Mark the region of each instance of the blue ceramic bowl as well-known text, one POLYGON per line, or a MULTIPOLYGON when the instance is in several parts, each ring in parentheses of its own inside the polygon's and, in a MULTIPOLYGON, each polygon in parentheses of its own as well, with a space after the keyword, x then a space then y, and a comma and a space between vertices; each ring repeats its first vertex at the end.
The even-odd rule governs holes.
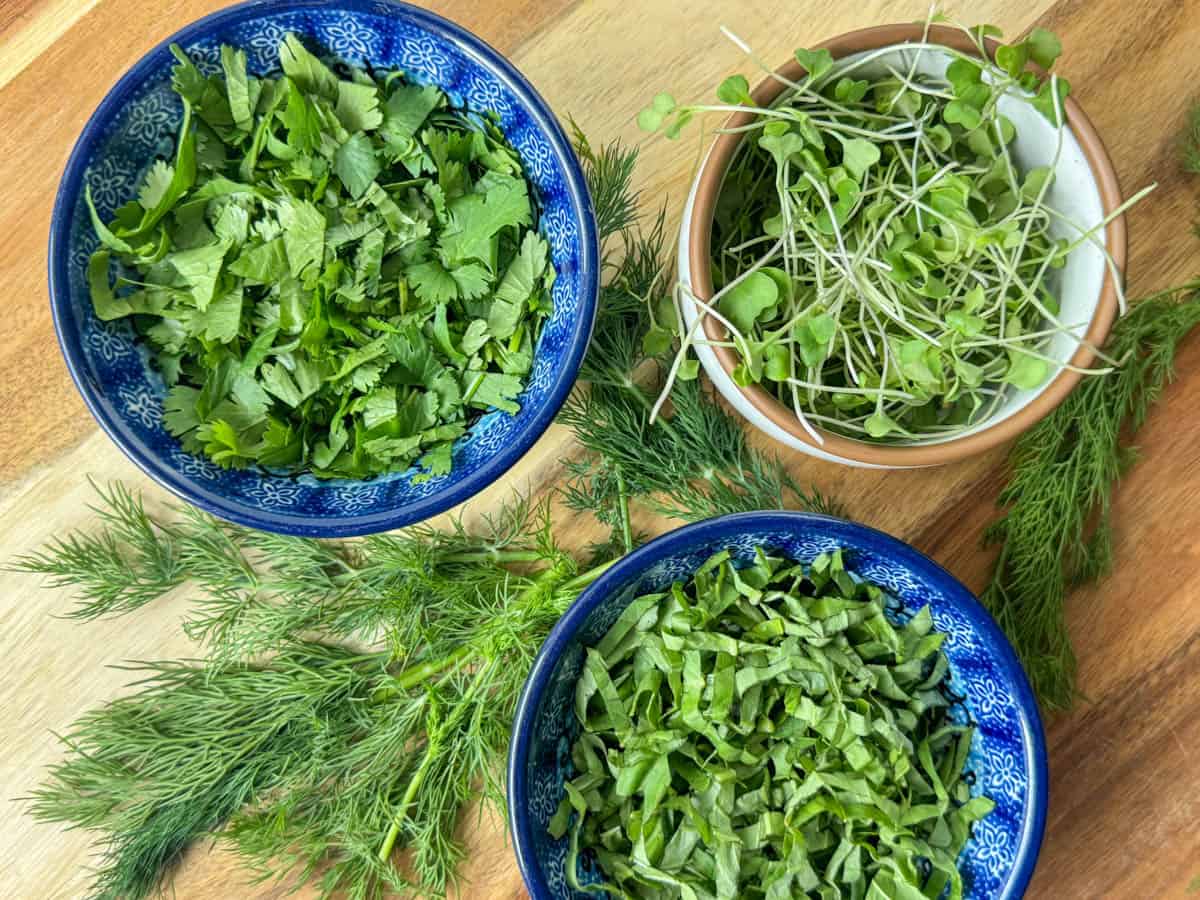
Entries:
MULTIPOLYGON (((573 712, 574 686, 582 669, 585 647, 595 645, 634 597, 662 589, 688 576, 713 553, 729 548, 740 559, 750 561, 759 546, 802 562, 842 547, 849 571, 885 588, 899 601, 901 618, 929 604, 936 629, 948 634, 944 647, 950 663, 951 691, 966 699, 952 707, 953 717, 977 725, 968 767, 976 774, 972 793, 985 793, 997 803, 993 813, 977 825, 959 861, 971 900, 1010 900, 1021 897, 1032 874, 1043 834, 1047 799, 1047 768, 1044 738, 1035 700, 1014 652, 990 616, 962 584, 934 562, 901 541, 864 526, 824 516, 786 512, 765 512, 727 516, 683 527, 653 541, 622 559, 588 588, 557 623, 537 657, 516 711, 508 774, 509 813, 520 870, 533 900, 585 900, 589 895, 573 892, 565 881, 566 839, 554 841, 546 828, 563 794, 563 780, 572 776, 569 748, 580 730, 573 712)), ((595 880, 594 873, 580 873, 584 880, 595 880)))
POLYGON ((124 452, 154 479, 189 502, 228 520, 269 531, 325 537, 373 533, 417 522, 462 502, 504 474, 544 432, 571 390, 588 343, 595 314, 599 269, 594 215, 582 172, 568 139, 545 102, 501 54, 460 27, 426 11, 390 0, 256 0, 219 11, 186 27, 145 55, 110 91, 86 125, 70 157, 54 204, 49 247, 49 287, 55 327, 69 369, 92 414, 124 452), (541 205, 540 230, 549 242, 557 276, 553 291, 553 312, 544 327, 518 415, 491 410, 454 447, 452 472, 422 481, 412 471, 365 481, 320 481, 251 470, 227 471, 185 451, 160 423, 164 388, 127 322, 103 323, 94 316, 86 282, 86 264, 97 244, 83 200, 85 181, 104 220, 135 194, 145 172, 156 157, 170 157, 183 109, 170 88, 171 43, 178 43, 209 72, 219 72, 219 47, 223 42, 245 49, 253 74, 278 70, 277 42, 289 31, 347 63, 402 69, 418 82, 436 84, 458 105, 497 112, 502 129, 520 155, 541 205))

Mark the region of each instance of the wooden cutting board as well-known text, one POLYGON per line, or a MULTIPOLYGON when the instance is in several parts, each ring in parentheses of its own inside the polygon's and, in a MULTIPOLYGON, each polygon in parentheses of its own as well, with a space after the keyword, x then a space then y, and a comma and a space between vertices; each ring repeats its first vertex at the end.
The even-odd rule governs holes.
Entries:
MULTIPOLYGON (((1051 760, 1051 803, 1045 844, 1029 896, 1038 898, 1183 897, 1200 886, 1200 652, 1200 355, 1199 334, 1179 356, 1179 374, 1140 438, 1144 460, 1121 485, 1115 510, 1117 571, 1100 586, 1077 592, 1069 608, 1087 702, 1047 723, 1051 760)), ((45 249, 51 203, 66 157, 85 120, 110 85, 152 45, 220 4, 203 0, 0 0, 0 284, 5 308, 0 356, 0 559, 30 550, 52 535, 89 523, 87 475, 142 487, 152 506, 167 500, 97 431, 68 378, 52 333, 45 286, 45 249)), ((666 88, 682 98, 705 97, 724 75, 745 68, 738 50, 719 36, 718 25, 731 26, 770 62, 847 29, 924 17, 925 0, 829 2, 818 0, 439 0, 432 8, 464 24, 510 56, 561 115, 573 114, 593 140, 641 140, 631 119, 651 95, 666 88)), ((1129 285, 1135 296, 1200 271, 1200 246, 1190 234, 1200 188, 1176 173, 1175 142, 1189 102, 1200 92, 1200 0, 980 0, 948 8, 956 18, 997 23, 1013 36, 1036 24, 1056 30, 1067 49, 1061 68, 1107 143, 1127 192, 1156 180, 1160 188, 1132 212, 1129 285)), ((168 599, 125 619, 87 624, 58 619, 69 599, 24 577, 0 578, 0 710, 0 797, 19 798, 61 752, 50 734, 122 690, 126 675, 104 667, 124 660, 183 656, 195 652, 178 629, 183 602, 168 599)), ((856 518, 912 541, 976 589, 984 583, 991 554, 978 546, 1003 476, 1003 451, 937 470, 878 473, 841 468, 782 451, 798 478, 844 500, 856 518)), ((6 806, 0 845, 0 896, 23 899, 80 897, 87 891, 87 835, 33 824, 14 801, 6 806)), ((490 900, 525 896, 499 820, 472 821, 461 896, 490 900)), ((283 886, 250 886, 232 858, 206 846, 191 851, 174 883, 179 898, 260 898, 284 896, 283 886)), ((696 144, 648 142, 638 176, 648 207, 666 202, 676 218, 696 159, 696 144)), ((469 519, 518 488, 543 491, 560 477, 559 458, 574 451, 568 431, 554 427, 501 484, 468 504, 469 519)), ((590 521, 565 518, 559 524, 564 539, 581 545, 597 535, 590 521)))

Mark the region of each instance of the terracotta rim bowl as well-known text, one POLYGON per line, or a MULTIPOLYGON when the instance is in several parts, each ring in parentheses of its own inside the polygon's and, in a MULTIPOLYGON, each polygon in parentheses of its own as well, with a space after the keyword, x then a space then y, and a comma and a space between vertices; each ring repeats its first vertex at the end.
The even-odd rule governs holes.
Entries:
MULTIPOLYGON (((1062 401, 1083 376, 1062 367, 1029 403, 1007 417, 970 433, 935 443, 898 445, 868 443, 817 428, 825 444, 816 443, 789 409, 760 386, 734 387, 762 415, 799 442, 824 454, 831 454, 853 464, 881 467, 913 467, 943 464, 976 454, 1011 440, 1046 416, 1062 401)), ((709 264, 713 214, 726 172, 744 135, 723 133, 717 137, 696 180, 692 215, 685 227, 692 290, 698 299, 707 303, 714 294, 709 264)), ((922 24, 896 24, 856 30, 816 45, 828 49, 835 59, 861 52, 923 40, 976 56, 979 52, 963 32, 946 26, 931 26, 926 37, 922 24)), ((1086 157, 1106 217, 1119 207, 1122 200, 1116 173, 1099 135, 1078 103, 1068 96, 1064 105, 1066 123, 1086 157)), ((1106 267, 1097 305, 1083 340, 1069 360, 1072 365, 1085 369, 1094 359, 1093 347, 1102 346, 1117 315, 1118 297, 1111 269, 1106 267)), ((1126 227, 1123 215, 1112 220, 1105 230, 1105 246, 1120 272, 1126 261, 1126 227)), ((785 84, 767 76, 751 93, 757 105, 770 106, 786 88, 785 84)), ((738 359, 733 348, 715 345, 711 349, 730 380, 738 359)), ((715 318, 700 311, 708 341, 726 341, 728 332, 715 318)), ((806 71, 793 58, 776 71, 793 82, 802 78, 806 71)), ((735 128, 753 120, 748 112, 732 115, 722 127, 735 128)), ((988 40, 989 53, 994 54, 998 42, 988 40)))

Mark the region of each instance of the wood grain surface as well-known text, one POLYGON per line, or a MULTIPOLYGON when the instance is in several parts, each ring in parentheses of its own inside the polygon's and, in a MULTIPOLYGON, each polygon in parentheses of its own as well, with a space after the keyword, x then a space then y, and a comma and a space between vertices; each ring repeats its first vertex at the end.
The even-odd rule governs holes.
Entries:
MULTIPOLYGON (((1200 871, 1200 649, 1200 356, 1200 340, 1193 339, 1179 356, 1179 376, 1141 434, 1143 461, 1122 483, 1115 508, 1118 571, 1101 585, 1077 592, 1069 610, 1087 702, 1047 723, 1051 757, 1051 803, 1046 838, 1030 898, 1185 898, 1200 871)), ((6 308, 0 345, 0 559, 32 549, 49 536, 89 522, 87 475, 142 487, 152 507, 167 500, 99 433, 71 385, 52 333, 45 286, 45 249, 51 203, 67 154, 88 115, 111 84, 153 44, 221 3, 202 0, 0 0, 0 283, 6 308)), ((740 53, 716 29, 728 24, 770 62, 850 28, 923 17, 926 0, 670 0, 449 0, 427 4, 472 29, 512 58, 561 115, 573 114, 593 140, 640 140, 631 118, 653 92, 667 88, 681 98, 706 96, 721 77, 744 67, 740 53)), ((1057 31, 1067 49, 1061 68, 1109 147, 1126 192, 1156 180, 1160 188, 1130 214, 1129 290, 1137 295, 1200 272, 1200 245, 1189 235, 1200 192, 1177 173, 1173 154, 1187 105, 1200 87, 1200 0, 979 0, 947 7, 959 19, 996 22, 1013 36, 1038 23, 1057 31)), ((69 599, 21 577, 0 574, 0 656, 6 665, 0 692, 0 796, 6 799, 0 843, 0 897, 36 900, 84 896, 89 856, 86 835, 31 823, 19 801, 61 752, 50 733, 122 690, 125 675, 108 667, 123 660, 182 656, 194 651, 178 628, 183 598, 166 599, 126 619, 81 625, 58 618, 69 599)), ((844 500, 856 518, 913 542, 976 589, 983 585, 991 555, 977 544, 1003 476, 1003 451, 935 470, 879 473, 845 469, 782 451, 797 476, 844 500)), ((525 897, 500 820, 470 818, 462 897, 490 900, 525 897)), ((178 898, 264 898, 284 896, 287 886, 252 886, 228 855, 207 846, 194 848, 174 881, 178 898)), ((663 204, 676 215, 695 165, 697 144, 647 142, 638 178, 648 207, 663 204)), ((467 505, 468 519, 515 489, 545 490, 560 475, 559 459, 573 451, 568 431, 554 427, 503 481, 467 505)), ((565 515, 558 522, 564 540, 582 545, 597 535, 590 522, 565 515)))

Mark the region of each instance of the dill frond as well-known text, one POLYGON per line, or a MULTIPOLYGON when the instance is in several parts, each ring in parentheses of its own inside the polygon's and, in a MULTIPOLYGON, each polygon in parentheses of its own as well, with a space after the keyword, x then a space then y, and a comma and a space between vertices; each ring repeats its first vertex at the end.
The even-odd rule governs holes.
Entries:
POLYGON ((1015 647, 1042 705, 1049 709, 1066 709, 1076 698, 1076 659, 1065 621, 1065 600, 1072 587, 1105 576, 1112 565, 1111 495, 1121 475, 1136 458, 1136 452, 1128 443, 1171 378, 1176 347, 1200 322, 1200 280, 1138 302, 1115 327, 1104 349, 1124 364, 1108 375, 1084 379, 1054 412, 1019 439, 1011 454, 1011 473, 999 501, 1005 511, 986 530, 984 541, 1001 545, 993 574, 981 597, 1015 647))
POLYGON ((1182 168, 1187 173, 1200 176, 1200 102, 1190 107, 1187 123, 1181 139, 1180 151, 1182 168))
POLYGON ((669 259, 665 253, 665 212, 660 210, 645 229, 632 217, 638 201, 630 183, 638 151, 614 146, 596 155, 577 132, 577 146, 591 177, 601 178, 604 190, 593 188, 593 195, 614 211, 611 219, 624 221, 619 249, 604 245, 607 275, 600 294, 596 326, 579 378, 587 387, 574 393, 560 414, 560 421, 572 428, 587 454, 581 459, 563 461, 570 478, 562 493, 569 508, 592 512, 615 532, 607 546, 621 546, 620 529, 632 499, 658 513, 689 521, 732 512, 795 506, 826 512, 840 512, 840 507, 817 492, 801 488, 778 459, 750 447, 741 424, 708 395, 696 381, 678 383, 672 394, 673 417, 651 424, 650 411, 662 381, 663 361, 645 353, 642 344, 656 313, 670 303, 669 259))
POLYGON ((606 144, 597 151, 593 149, 588 139, 573 118, 569 120, 575 150, 583 165, 585 177, 590 191, 600 239, 602 242, 612 235, 627 229, 636 222, 638 216, 639 196, 631 187, 637 156, 637 149, 624 147, 619 141, 606 144))
POLYGON ((741 424, 710 399, 696 381, 678 383, 672 395, 674 411, 670 419, 651 425, 647 417, 652 395, 641 387, 620 388, 595 384, 587 393, 581 393, 563 413, 563 421, 575 430, 582 444, 595 454, 590 469, 576 468, 567 493, 568 503, 583 509, 589 504, 610 503, 620 473, 631 494, 659 514, 692 521, 732 512, 798 506, 824 512, 837 512, 837 506, 818 493, 804 490, 777 459, 750 448, 741 424))
MULTIPOLYGON (((232 845, 262 878, 318 879, 322 896, 380 897, 389 890, 440 897, 464 851, 454 835, 458 814, 473 799, 503 805, 503 760, 519 691, 542 639, 592 576, 577 577, 576 562, 552 543, 547 505, 514 502, 472 534, 459 524, 447 530, 378 536, 352 546, 257 534, 195 514, 167 525, 199 593, 190 628, 211 643, 206 663, 146 663, 140 691, 84 716, 64 739, 69 753, 31 798, 35 817, 97 831, 101 857, 94 888, 98 897, 142 897, 156 890, 190 842, 210 832, 232 845), (411 850, 412 872, 396 867, 391 854, 411 850), (286 591, 295 578, 311 579, 296 597, 286 591)), ((111 531, 102 535, 121 555, 130 551, 111 531)))
POLYGON ((77 605, 66 616, 85 620, 130 612, 165 594, 182 583, 187 576, 172 530, 148 516, 140 499, 118 482, 104 487, 91 481, 100 502, 90 507, 99 519, 100 527, 96 532, 77 532, 51 539, 42 550, 11 560, 4 569, 43 575, 52 588, 75 588, 77 605))

